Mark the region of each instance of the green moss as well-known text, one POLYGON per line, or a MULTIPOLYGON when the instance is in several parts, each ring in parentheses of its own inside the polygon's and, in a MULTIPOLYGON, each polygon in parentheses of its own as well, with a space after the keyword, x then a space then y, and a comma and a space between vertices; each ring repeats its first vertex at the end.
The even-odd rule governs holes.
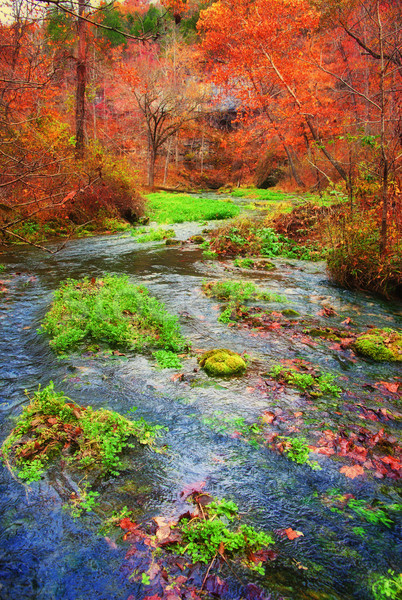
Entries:
POLYGON ((299 317, 300 315, 301 314, 297 311, 292 309, 286 309, 281 311, 283 316, 290 317, 299 317))
POLYGON ((216 350, 211 350, 203 354, 199 359, 200 366, 210 375, 223 376, 227 376, 244 372, 246 369, 246 363, 240 355, 228 349, 214 349, 216 350))
POLYGON ((372 329, 357 337, 353 345, 354 349, 360 354, 377 361, 402 361, 402 334, 389 328, 384 329, 372 329))

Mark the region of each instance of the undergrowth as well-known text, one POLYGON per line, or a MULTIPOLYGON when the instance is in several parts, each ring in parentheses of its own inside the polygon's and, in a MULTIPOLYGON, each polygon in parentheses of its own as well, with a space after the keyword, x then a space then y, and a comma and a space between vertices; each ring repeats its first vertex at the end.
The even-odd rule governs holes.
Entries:
POLYGON ((133 444, 127 441, 131 436, 141 444, 152 445, 163 429, 162 425, 151 426, 142 418, 136 421, 128 419, 113 411, 80 406, 60 392, 55 391, 53 381, 47 387, 38 389, 30 399, 29 405, 25 407, 15 427, 2 445, 2 459, 8 464, 13 465, 20 478, 28 482, 38 481, 51 461, 61 457, 79 468, 86 469, 97 469, 106 474, 117 475, 122 466, 120 455, 126 447, 134 448, 133 444))
POLYGON ((140 351, 148 347, 176 351, 180 351, 186 348, 187 344, 180 331, 177 317, 169 314, 162 303, 150 295, 145 287, 130 284, 127 276, 105 275, 102 279, 86 278, 80 281, 69 279, 55 292, 54 301, 42 324, 40 331, 48 334, 51 338, 50 345, 57 353, 66 353, 89 344, 97 343, 107 347, 129 349, 140 351))
POLYGON ((325 256, 325 252, 313 244, 301 245, 285 236, 278 233, 263 220, 252 220, 242 218, 216 229, 212 232, 208 250, 215 253, 219 256, 260 256, 271 258, 280 256, 302 260, 322 260, 325 256))

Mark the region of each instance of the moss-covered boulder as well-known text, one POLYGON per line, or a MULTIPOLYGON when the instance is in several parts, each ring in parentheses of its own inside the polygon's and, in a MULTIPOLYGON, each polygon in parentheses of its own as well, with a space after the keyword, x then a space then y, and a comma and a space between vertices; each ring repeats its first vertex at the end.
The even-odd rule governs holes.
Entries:
POLYGON ((240 355, 228 349, 214 349, 203 354, 198 360, 200 365, 209 375, 222 376, 228 376, 243 373, 246 369, 246 363, 240 355))
POLYGON ((383 329, 372 329, 363 334, 359 335, 354 342, 353 346, 357 353, 378 361, 402 361, 402 334, 390 328, 383 329))
POLYGON ((281 311, 283 316, 293 318, 301 316, 299 315, 301 314, 297 311, 293 309, 285 309, 281 311))

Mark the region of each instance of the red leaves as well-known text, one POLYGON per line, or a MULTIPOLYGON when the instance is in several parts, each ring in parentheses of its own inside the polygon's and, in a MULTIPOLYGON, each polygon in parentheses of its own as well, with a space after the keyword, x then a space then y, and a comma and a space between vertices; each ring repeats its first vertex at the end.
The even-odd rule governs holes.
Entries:
POLYGON ((337 315, 336 311, 332 307, 328 306, 329 307, 322 307, 324 308, 317 313, 320 316, 328 317, 337 315))

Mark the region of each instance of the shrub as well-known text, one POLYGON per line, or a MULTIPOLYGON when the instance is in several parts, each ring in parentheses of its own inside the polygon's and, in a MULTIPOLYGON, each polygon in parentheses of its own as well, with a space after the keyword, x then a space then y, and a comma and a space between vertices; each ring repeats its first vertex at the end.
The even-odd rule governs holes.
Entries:
POLYGON ((345 287, 372 291, 388 297, 399 292, 402 287, 402 268, 400 235, 398 231, 398 224, 390 220, 387 252, 380 254, 380 228, 378 216, 374 211, 368 211, 356 210, 352 213, 345 208, 342 213, 338 213, 334 219, 328 222, 329 250, 327 259, 328 271, 337 283, 345 287))
POLYGON ((49 334, 51 338, 50 344, 56 352, 68 352, 91 343, 98 343, 103 346, 130 349, 138 351, 148 347, 161 348, 166 350, 181 351, 188 346, 181 334, 177 317, 169 314, 158 300, 150 295, 145 287, 130 284, 127 276, 106 275, 100 279, 66 280, 56 292, 53 304, 46 315, 40 331, 49 334))

